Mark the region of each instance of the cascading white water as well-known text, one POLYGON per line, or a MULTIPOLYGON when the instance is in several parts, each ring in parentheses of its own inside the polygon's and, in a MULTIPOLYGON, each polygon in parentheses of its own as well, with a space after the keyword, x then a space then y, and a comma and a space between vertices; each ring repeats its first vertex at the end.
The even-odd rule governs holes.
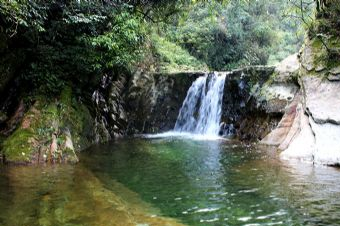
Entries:
POLYGON ((220 74, 214 73, 197 78, 188 91, 187 95, 184 101, 176 122, 174 130, 177 132, 188 132, 197 134, 217 136, 219 132, 219 126, 221 118, 223 94, 226 75, 226 73, 220 74))

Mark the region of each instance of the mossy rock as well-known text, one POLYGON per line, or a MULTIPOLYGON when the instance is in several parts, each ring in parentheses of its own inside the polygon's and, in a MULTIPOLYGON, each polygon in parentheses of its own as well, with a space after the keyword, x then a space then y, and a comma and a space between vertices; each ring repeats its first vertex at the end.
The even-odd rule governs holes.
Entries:
POLYGON ((34 151, 35 134, 34 133, 31 129, 22 129, 20 128, 15 131, 9 138, 4 141, 3 146, 3 154, 6 156, 6 160, 12 162, 30 162, 31 160, 32 155, 34 151))
POLYGON ((43 97, 35 97, 36 102, 24 116, 20 126, 15 131, 15 132, 6 139, 3 144, 3 152, 6 156, 6 160, 10 162, 23 162, 34 163, 43 161, 64 162, 77 162, 78 158, 76 152, 89 146, 92 142, 88 137, 93 128, 88 128, 93 125, 93 121, 88 109, 83 105, 79 103, 73 98, 71 88, 68 87, 63 90, 61 95, 58 99, 51 101, 43 97), (67 138, 64 131, 69 131, 67 138), (52 148, 53 141, 56 145, 52 148), (65 145, 68 138, 68 145, 65 145))

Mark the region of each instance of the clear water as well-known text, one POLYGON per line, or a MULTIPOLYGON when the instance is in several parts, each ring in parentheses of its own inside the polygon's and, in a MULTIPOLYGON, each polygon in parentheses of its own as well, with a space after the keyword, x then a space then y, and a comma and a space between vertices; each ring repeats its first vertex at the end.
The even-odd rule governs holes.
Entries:
POLYGON ((207 75, 197 78, 188 91, 185 99, 179 113, 175 126, 174 131, 179 132, 189 132, 197 134, 214 135, 218 135, 220 127, 221 116, 223 95, 226 75, 226 73, 217 74, 217 73, 207 75))
POLYGON ((155 139, 130 139, 117 141, 109 144, 92 147, 81 156, 81 163, 76 165, 27 167, 1 167, 0 188, 0 225, 12 226, 17 225, 132 225, 259 225, 340 225, 340 169, 314 166, 296 162, 280 162, 275 152, 261 148, 243 145, 224 140, 197 140, 170 137, 155 139))

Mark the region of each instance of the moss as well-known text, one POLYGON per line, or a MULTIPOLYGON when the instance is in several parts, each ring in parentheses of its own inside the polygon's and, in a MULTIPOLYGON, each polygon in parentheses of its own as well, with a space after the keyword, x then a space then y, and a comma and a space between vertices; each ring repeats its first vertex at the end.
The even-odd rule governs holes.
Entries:
POLYGON ((81 104, 80 104, 76 106, 75 112, 77 112, 75 115, 77 118, 75 122, 77 122, 76 127, 76 133, 72 133, 74 144, 76 150, 80 150, 85 148, 89 146, 91 142, 87 137, 91 135, 93 132, 94 121, 88 109, 85 105, 81 104))
POLYGON ((3 152, 5 155, 7 160, 11 162, 29 162, 31 158, 31 156, 34 150, 33 148, 33 144, 35 137, 35 136, 34 132, 30 129, 25 129, 19 128, 8 138, 4 141, 3 146, 3 152))
POLYGON ((319 38, 315 38, 305 44, 311 46, 313 55, 312 54, 313 60, 313 64, 314 68, 323 68, 325 69, 319 72, 315 71, 316 70, 306 73, 310 76, 315 76, 325 78, 329 75, 328 74, 327 72, 331 70, 333 68, 340 66, 339 51, 340 53, 340 41, 338 37, 333 36, 327 39, 325 38, 323 39, 323 43, 319 38), (327 49, 328 48, 332 51, 328 51, 327 49), (324 46, 327 45, 327 48, 324 46))
POLYGON ((339 67, 340 65, 340 60, 334 59, 330 60, 327 62, 327 68, 331 69, 334 68, 339 67))
POLYGON ((72 97, 72 89, 67 86, 62 92, 59 98, 52 101, 41 96, 35 97, 36 102, 24 116, 21 126, 9 137, 4 141, 4 153, 9 161, 13 162, 33 162, 35 156, 41 156, 36 154, 39 150, 44 150, 43 154, 48 155, 49 146, 52 141, 52 134, 56 133, 57 137, 58 148, 55 153, 54 157, 54 161, 60 161, 60 159, 67 162, 77 162, 78 159, 74 151, 65 147, 66 138, 65 131, 70 131, 72 137, 72 141, 75 148, 77 150, 87 147, 90 143, 87 138, 90 131, 92 131, 92 118, 87 108, 83 105, 75 101, 72 97))

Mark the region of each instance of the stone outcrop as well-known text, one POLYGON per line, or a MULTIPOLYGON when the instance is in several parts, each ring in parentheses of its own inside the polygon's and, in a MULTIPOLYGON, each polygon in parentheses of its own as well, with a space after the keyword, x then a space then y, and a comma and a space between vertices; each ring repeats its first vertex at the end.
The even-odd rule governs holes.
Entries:
MULTIPOLYGON (((74 163, 78 162, 78 158, 76 152, 81 150, 93 143, 93 133, 94 123, 89 111, 86 106, 77 102, 72 99, 72 92, 70 88, 65 88, 60 97, 55 100, 50 100, 43 98, 37 99, 33 105, 29 107, 28 112, 17 111, 23 114, 22 117, 13 119, 20 125, 6 138, 2 145, 2 150, 7 162, 22 163, 47 163, 45 162, 58 163, 66 162, 69 163, 74 163)), ((2 134, 7 131, 1 131, 2 134)), ((15 115, 12 117, 20 117, 15 115)))
POLYGON ((300 159, 318 164, 331 165, 336 165, 340 164, 340 125, 339 120, 340 98, 339 94, 340 88, 340 82, 332 82, 316 77, 310 77, 305 75, 300 79, 303 86, 304 95, 299 107, 300 115, 299 113, 300 121, 297 133, 295 138, 284 151, 281 155, 284 159, 296 158, 298 156, 300 159))
POLYGON ((277 126, 286 108, 292 101, 298 88, 293 81, 285 81, 282 79, 277 79, 273 76, 277 75, 275 67, 268 67, 258 66, 231 71, 226 80, 223 104, 223 109, 222 122, 227 125, 227 128, 230 128, 230 124, 235 130, 236 139, 237 138, 244 141, 258 141, 262 139, 277 126))
POLYGON ((128 84, 128 79, 129 75, 125 71, 121 72, 117 71, 109 75, 105 75, 102 77, 100 86, 96 89, 92 95, 92 100, 94 105, 94 112, 93 112, 95 124, 95 130, 94 134, 96 143, 102 142, 106 142, 115 138, 124 136, 127 128, 128 123, 126 109, 125 98, 125 91, 128 84))
MULTIPOLYGON (((274 67, 262 66, 253 66, 227 72, 222 109, 223 107, 222 124, 223 130, 221 135, 234 135, 244 141, 257 141, 261 139, 271 131, 276 126, 282 115, 282 107, 275 109, 271 109, 270 101, 279 101, 283 102, 282 106, 287 106, 287 100, 281 101, 282 97, 263 98, 261 91, 271 77, 274 71, 274 67)), ((128 130, 128 134, 155 133, 168 131, 173 129, 180 109, 185 98, 188 90, 194 81, 200 76, 205 76, 204 72, 188 73, 160 74, 159 73, 151 74, 145 73, 138 71, 131 79, 126 96, 127 109, 129 122, 128 130)), ((294 87, 293 93, 298 89, 294 87)))
POLYGON ((180 109, 185 98, 188 90, 196 78, 205 74, 203 72, 163 74, 159 73, 150 74, 139 71, 132 77, 126 99, 129 121, 128 134, 149 133, 155 133, 168 131, 174 128, 175 123, 180 109))
POLYGON ((297 54, 295 54, 288 57, 279 64, 276 68, 273 76, 271 82, 265 85, 262 89, 260 94, 264 99, 268 99, 267 109, 271 112, 274 108, 276 112, 280 112, 284 114, 277 127, 269 133, 266 137, 262 139, 260 143, 268 145, 276 145, 278 146, 286 142, 286 138, 292 127, 297 114, 297 106, 299 102, 302 94, 298 92, 299 88, 296 81, 294 79, 297 75, 299 67, 299 62, 297 54))
POLYGON ((331 165, 340 165, 340 81, 337 79, 340 73, 337 61, 330 61, 325 58, 325 48, 320 44, 320 40, 315 39, 313 40, 307 40, 300 53, 298 76, 301 89, 298 95, 296 95, 294 100, 285 111, 285 113, 278 127, 262 140, 261 143, 271 145, 276 145, 279 149, 283 151, 280 155, 283 159, 298 159, 316 164, 331 165))
MULTIPOLYGON (((222 108, 222 114, 221 135, 231 136, 232 135, 244 141, 258 141, 265 137, 270 131, 276 127, 281 118, 284 113, 284 109, 292 102, 298 87, 292 80, 287 81, 276 79, 276 82, 268 83, 273 77, 275 67, 265 66, 253 66, 232 71, 227 73, 222 108)), ((137 71, 133 76, 129 84, 125 100, 128 118, 128 134, 155 133, 168 131, 173 129, 180 109, 188 91, 194 80, 206 74, 202 72, 192 73, 158 74, 160 73, 150 74, 141 71, 137 71)))

